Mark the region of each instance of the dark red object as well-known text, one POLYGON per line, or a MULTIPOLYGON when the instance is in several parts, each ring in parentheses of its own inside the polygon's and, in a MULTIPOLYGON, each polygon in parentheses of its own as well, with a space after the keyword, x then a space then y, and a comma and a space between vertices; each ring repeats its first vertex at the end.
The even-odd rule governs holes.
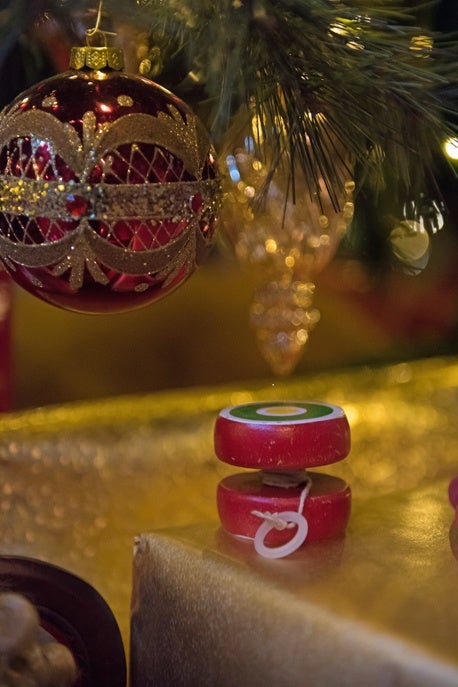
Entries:
POLYGON ((451 479, 448 490, 449 500, 452 506, 456 509, 458 506, 458 475, 451 479))
MULTIPOLYGON (((269 512, 298 511, 302 490, 301 486, 286 489, 265 485, 262 481, 262 472, 231 475, 220 482, 217 491, 217 504, 219 516, 224 529, 231 534, 253 539, 262 521, 253 511, 269 512)), ((312 487, 305 501, 302 513, 307 520, 309 526, 307 538, 308 542, 331 538, 341 534, 346 529, 351 509, 351 489, 342 479, 320 473, 311 473, 312 487)), ((270 546, 278 546, 291 539, 293 530, 272 530, 266 537, 266 544, 270 546)))
POLYGON ((117 623, 110 609, 104 600, 94 588, 80 578, 61 568, 39 560, 13 556, 0 556, 0 592, 15 592, 24 596, 37 608, 40 618, 40 625, 52 638, 68 647, 74 656, 80 677, 75 687, 126 687, 126 664, 123 643, 117 623))
MULTIPOLYGON (((320 466, 337 462, 346 457, 350 450, 350 430, 346 416, 341 409, 337 409, 330 419, 325 417, 306 419, 301 422, 286 422, 275 421, 271 418, 238 421, 230 412, 222 411, 217 419, 214 438, 216 455, 221 461, 241 467, 269 470, 292 470, 320 466)), ((295 404, 283 404, 277 403, 277 407, 291 407, 295 404)), ((254 406, 272 406, 275 404, 248 404, 254 406)), ((327 404, 313 404, 330 408, 327 404)))
POLYGON ((350 428, 344 412, 340 407, 320 402, 257 402, 222 409, 217 419, 214 432, 215 452, 221 461, 242 467, 259 469, 254 472, 241 473, 222 479, 217 488, 217 507, 222 526, 230 534, 255 540, 255 547, 260 555, 267 556, 270 548, 277 549, 278 557, 291 553, 305 542, 316 541, 336 537, 345 531, 351 511, 351 490, 343 479, 319 473, 305 473, 304 469, 336 462, 345 458, 350 449, 350 428), (271 526, 267 531, 259 528, 266 522, 271 526), (269 520, 271 515, 278 515, 278 521, 269 520), (293 526, 285 528, 284 522, 293 526), (281 547, 291 542, 291 546, 281 547))

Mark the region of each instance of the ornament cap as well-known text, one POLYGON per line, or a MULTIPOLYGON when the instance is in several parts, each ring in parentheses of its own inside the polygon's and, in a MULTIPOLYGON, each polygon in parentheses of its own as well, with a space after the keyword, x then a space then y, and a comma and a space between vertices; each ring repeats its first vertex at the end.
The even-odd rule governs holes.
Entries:
POLYGON ((124 54, 122 49, 104 46, 102 47, 86 46, 72 47, 70 57, 70 68, 80 70, 87 68, 97 70, 110 69, 120 71, 124 68, 124 54))

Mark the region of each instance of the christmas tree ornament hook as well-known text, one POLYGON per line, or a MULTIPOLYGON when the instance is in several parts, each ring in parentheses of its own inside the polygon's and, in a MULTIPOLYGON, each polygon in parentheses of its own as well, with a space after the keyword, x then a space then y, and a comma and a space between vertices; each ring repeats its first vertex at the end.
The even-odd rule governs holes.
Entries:
POLYGON ((100 28, 101 21, 102 17, 103 7, 103 0, 99 0, 99 4, 97 14, 96 23, 94 27, 86 31, 86 36, 90 37, 94 35, 94 34, 101 33, 100 28))
POLYGON ((93 40, 100 41, 101 45, 98 47, 107 47, 107 35, 117 35, 114 32, 104 31, 100 29, 103 13, 103 0, 99 0, 99 4, 97 12, 96 22, 94 27, 86 30, 86 41, 88 46, 92 48, 91 41, 93 40))

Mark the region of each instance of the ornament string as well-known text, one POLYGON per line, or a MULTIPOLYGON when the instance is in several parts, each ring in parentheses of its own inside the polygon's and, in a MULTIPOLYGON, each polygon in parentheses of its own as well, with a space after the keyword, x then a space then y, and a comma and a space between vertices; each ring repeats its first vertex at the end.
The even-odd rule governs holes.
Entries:
POLYGON ((93 38, 96 36, 102 36, 106 47, 107 42, 106 37, 109 35, 113 36, 117 33, 99 29, 101 24, 103 15, 103 0, 100 0, 97 12, 96 22, 94 27, 86 30, 86 38, 89 45, 89 39, 93 38))

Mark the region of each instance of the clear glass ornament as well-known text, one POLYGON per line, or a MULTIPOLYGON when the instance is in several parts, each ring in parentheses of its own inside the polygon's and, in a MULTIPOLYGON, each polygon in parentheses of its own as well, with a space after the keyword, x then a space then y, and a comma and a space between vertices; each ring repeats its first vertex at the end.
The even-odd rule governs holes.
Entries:
POLYGON ((254 281, 254 297, 249 318, 255 330, 259 350, 275 374, 283 376, 290 374, 298 363, 311 331, 321 317, 314 305, 315 276, 331 259, 353 216, 354 208, 352 197, 355 185, 352 179, 348 157, 334 139, 323 115, 307 113, 315 139, 311 135, 308 165, 312 174, 306 176, 299 162, 293 164, 281 121, 264 120, 241 113, 239 119, 229 132, 220 154, 223 170, 225 197, 222 213, 223 229, 233 245, 238 261, 248 269, 254 281), (326 187, 322 173, 326 158, 322 151, 325 140, 336 171, 333 189, 326 187))
POLYGON ((444 210, 441 203, 421 195, 418 200, 405 202, 399 217, 392 220, 392 226, 389 237, 389 242, 394 256, 406 272, 416 275, 425 269, 429 260, 431 245, 431 237, 444 227, 444 210))

